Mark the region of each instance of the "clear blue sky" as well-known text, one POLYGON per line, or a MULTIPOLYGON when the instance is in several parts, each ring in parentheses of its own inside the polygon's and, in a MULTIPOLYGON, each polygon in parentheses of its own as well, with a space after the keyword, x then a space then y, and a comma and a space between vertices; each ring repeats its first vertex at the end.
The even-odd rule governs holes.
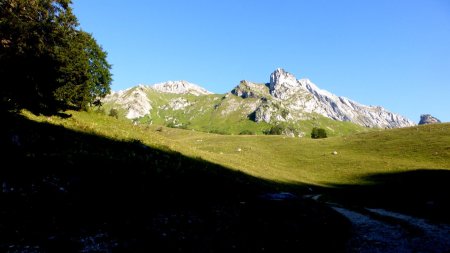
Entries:
POLYGON ((401 114, 416 122, 421 114, 429 113, 445 122, 450 121, 450 0, 251 0, 73 0, 73 8, 83 30, 91 33, 108 53, 108 60, 112 65, 113 81, 112 90, 121 90, 141 83, 150 84, 171 80, 187 80, 216 93, 228 92, 243 79, 256 82, 268 82, 270 74, 279 66, 300 78, 309 78, 321 88, 367 105, 380 105, 391 111, 401 114))

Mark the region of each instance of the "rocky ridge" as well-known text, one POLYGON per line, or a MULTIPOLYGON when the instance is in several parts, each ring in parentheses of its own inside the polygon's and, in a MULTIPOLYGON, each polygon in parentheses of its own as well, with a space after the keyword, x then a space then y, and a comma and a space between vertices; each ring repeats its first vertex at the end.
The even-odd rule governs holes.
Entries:
MULTIPOLYGON (((125 117, 129 119, 136 119, 148 115, 152 109, 152 102, 148 96, 148 91, 154 91, 163 93, 182 94, 189 94, 197 96, 212 94, 212 93, 197 85, 184 81, 169 81, 167 82, 159 83, 152 85, 147 85, 139 84, 138 86, 109 94, 103 99, 103 103, 113 103, 127 111, 125 117)), ((169 105, 161 107, 166 108, 173 107, 177 109, 177 110, 182 109, 189 105, 189 102, 182 98, 176 98, 171 100, 169 105)))
POLYGON ((408 119, 400 115, 390 112, 379 106, 369 106, 363 105, 344 97, 340 97, 319 88, 308 79, 301 79, 297 80, 293 75, 280 68, 272 73, 270 77, 269 89, 272 96, 283 104, 290 114, 294 114, 301 115, 307 113, 316 113, 335 120, 344 121, 349 121, 367 127, 390 128, 413 126, 415 123, 408 119))
POLYGON ((344 97, 337 96, 327 91, 321 89, 308 79, 299 79, 279 67, 270 76, 269 83, 259 84, 244 80, 232 90, 223 96, 213 94, 197 85, 184 81, 172 81, 156 84, 151 86, 141 85, 122 91, 114 92, 106 97, 103 102, 122 108, 125 112, 125 118, 136 119, 149 115, 154 118, 164 114, 164 119, 178 117, 174 114, 177 110, 186 118, 184 124, 190 124, 191 120, 206 114, 215 114, 221 117, 239 117, 239 121, 251 120, 257 123, 262 122, 272 125, 276 125, 280 123, 294 125, 304 120, 315 120, 319 117, 325 117, 333 120, 351 122, 366 127, 391 128, 413 126, 415 123, 400 115, 390 112, 379 106, 369 106, 363 105, 344 97), (178 97, 168 96, 163 94, 178 94, 178 97))
POLYGON ((190 83, 186 81, 182 80, 183 81, 171 81, 155 84, 151 86, 151 88, 157 91, 163 92, 165 93, 182 94, 191 94, 196 96, 212 94, 212 93, 201 87, 195 84, 190 83))

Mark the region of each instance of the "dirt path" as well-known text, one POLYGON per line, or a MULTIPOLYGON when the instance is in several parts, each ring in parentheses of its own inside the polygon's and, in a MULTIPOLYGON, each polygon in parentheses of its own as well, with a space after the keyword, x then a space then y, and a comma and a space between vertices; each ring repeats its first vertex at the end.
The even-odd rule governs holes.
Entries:
POLYGON ((380 209, 370 209, 366 208, 360 211, 355 211, 337 206, 332 206, 332 208, 346 217, 353 223, 353 236, 348 243, 347 252, 382 252, 386 253, 395 252, 450 252, 450 225, 434 224, 422 219, 409 216, 380 209))

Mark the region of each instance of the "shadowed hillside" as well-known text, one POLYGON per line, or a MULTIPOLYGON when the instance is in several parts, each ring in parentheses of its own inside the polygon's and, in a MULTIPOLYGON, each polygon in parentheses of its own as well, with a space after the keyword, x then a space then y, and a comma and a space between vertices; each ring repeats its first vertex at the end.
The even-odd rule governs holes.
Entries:
POLYGON ((291 198, 281 201, 264 194, 285 189, 282 185, 252 177, 205 161, 186 157, 178 153, 150 147, 138 141, 119 141, 46 123, 38 123, 14 114, 7 114, 2 116, 6 124, 1 136, 3 165, 0 174, 1 189, 0 196, 0 250, 12 252, 148 252, 157 249, 166 252, 284 252, 304 250, 333 251, 342 249, 348 229, 348 222, 330 209, 312 201, 291 198))
POLYGON ((369 208, 381 208, 432 219, 436 222, 448 222, 446 215, 449 211, 448 178, 450 125, 444 124, 374 132, 316 140, 305 138, 288 138, 281 136, 227 136, 141 124, 134 125, 128 121, 95 113, 72 112, 48 117, 33 115, 27 112, 4 115, 6 129, 2 133, 3 159, 8 166, 1 170, 1 185, 0 248, 20 252, 25 247, 38 247, 37 252, 143 252, 161 248, 168 252, 287 252, 304 249, 308 251, 342 251, 350 229, 349 221, 327 207, 330 201, 343 207, 364 212, 369 208))

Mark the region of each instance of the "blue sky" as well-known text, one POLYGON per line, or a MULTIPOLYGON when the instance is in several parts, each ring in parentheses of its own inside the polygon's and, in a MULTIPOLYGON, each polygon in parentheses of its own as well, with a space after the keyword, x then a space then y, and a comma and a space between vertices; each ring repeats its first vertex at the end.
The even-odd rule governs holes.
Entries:
POLYGON ((73 0, 73 8, 82 29, 91 33, 108 53, 108 59, 112 66, 113 79, 112 90, 121 90, 141 83, 150 84, 171 80, 185 80, 199 85, 215 93, 227 93, 243 79, 255 82, 268 82, 271 72, 280 67, 300 78, 308 78, 321 88, 367 105, 380 105, 391 111, 398 113, 418 123, 420 114, 428 113, 446 122, 450 122, 450 1, 446 0, 304 0, 159 0, 73 0))

